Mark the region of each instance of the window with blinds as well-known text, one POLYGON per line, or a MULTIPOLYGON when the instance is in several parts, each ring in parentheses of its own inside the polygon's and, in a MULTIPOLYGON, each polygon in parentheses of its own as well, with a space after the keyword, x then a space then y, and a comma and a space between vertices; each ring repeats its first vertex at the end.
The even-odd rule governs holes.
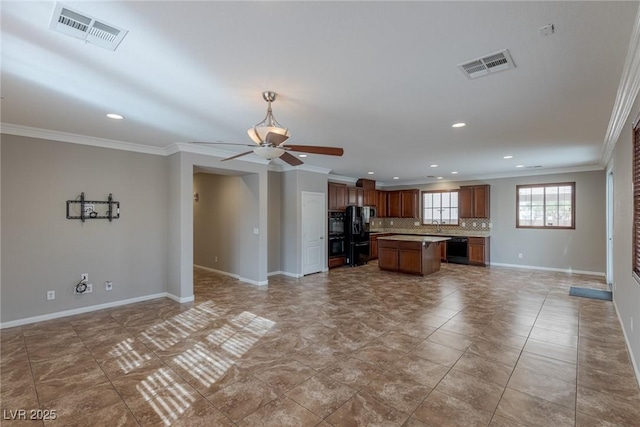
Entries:
POLYGON ((640 276, 640 123, 636 123, 633 129, 633 238, 633 243, 632 247, 633 251, 633 272, 640 276))
POLYGON ((568 183, 541 184, 529 185, 517 185, 516 190, 516 203, 517 207, 516 218, 516 228, 523 228, 569 229, 575 229, 575 182, 568 183))

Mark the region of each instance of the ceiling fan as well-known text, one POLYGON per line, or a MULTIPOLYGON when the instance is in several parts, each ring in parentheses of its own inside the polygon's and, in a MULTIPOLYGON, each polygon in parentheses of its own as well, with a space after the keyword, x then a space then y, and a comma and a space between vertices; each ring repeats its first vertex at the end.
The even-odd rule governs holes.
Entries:
POLYGON ((192 142, 195 144, 206 144, 248 146, 254 149, 221 160, 226 161, 250 154, 254 153, 268 160, 279 158, 292 166, 297 166, 304 163, 288 151, 337 156, 342 156, 344 151, 342 148, 321 146, 289 145, 284 145, 290 136, 288 129, 279 124, 274 117, 272 112, 271 103, 276 100, 277 94, 271 91, 266 91, 262 93, 264 99, 268 104, 267 113, 263 121, 250 128, 247 132, 255 144, 246 144, 215 142, 192 142))

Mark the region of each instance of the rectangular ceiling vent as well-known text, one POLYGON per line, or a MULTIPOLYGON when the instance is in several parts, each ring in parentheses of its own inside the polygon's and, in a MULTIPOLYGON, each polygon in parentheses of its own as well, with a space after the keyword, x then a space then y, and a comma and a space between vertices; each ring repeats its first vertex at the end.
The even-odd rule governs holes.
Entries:
POLYGON ((86 14, 73 9, 57 2, 50 23, 50 29, 85 41, 85 42, 111 50, 115 50, 119 45, 128 32, 128 31, 110 24, 86 14))
POLYGON ((458 67, 467 77, 471 79, 514 68, 516 67, 507 48, 501 51, 458 65, 458 67))

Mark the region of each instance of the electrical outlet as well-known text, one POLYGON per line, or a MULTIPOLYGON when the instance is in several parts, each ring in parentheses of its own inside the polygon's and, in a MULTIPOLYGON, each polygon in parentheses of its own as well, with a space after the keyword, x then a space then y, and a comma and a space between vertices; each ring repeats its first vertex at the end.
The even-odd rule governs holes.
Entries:
POLYGON ((522 253, 518 253, 518 258, 522 259, 523 258, 523 254, 522 253))
POLYGON ((466 227, 466 222, 462 222, 461 226, 464 227, 466 227))
POLYGON ((113 288, 113 283, 111 281, 107 281, 106 283, 105 281, 105 290, 107 291, 111 291, 113 288))
POLYGON ((476 221, 475 223, 474 221, 472 224, 473 227, 476 227, 477 225, 476 221))
POLYGON ((390 225, 394 225, 394 222, 392 221, 390 221, 390 225))
POLYGON ((259 233, 259 228, 253 228, 253 233, 254 235, 258 235, 259 233))
POLYGON ((218 262, 218 258, 217 255, 214 259, 214 262, 218 262))
POLYGON ((55 298, 55 291, 53 290, 49 291, 47 291, 46 298, 48 300, 54 300, 55 298))
POLYGON ((84 281, 88 281, 88 273, 82 273, 81 276, 81 280, 84 281))
POLYGON ((83 293, 92 293, 93 290, 92 285, 93 284, 87 284, 87 287, 85 292, 83 293))
POLYGON ((414 221, 414 226, 419 226, 420 224, 417 220, 415 223, 414 221))
POLYGON ((481 224, 482 228, 485 228, 486 227, 486 223, 484 222, 481 224))

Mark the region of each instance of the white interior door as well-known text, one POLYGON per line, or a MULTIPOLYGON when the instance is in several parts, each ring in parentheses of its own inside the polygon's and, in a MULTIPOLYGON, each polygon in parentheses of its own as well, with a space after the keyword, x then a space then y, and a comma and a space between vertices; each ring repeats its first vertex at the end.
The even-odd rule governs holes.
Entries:
POLYGON ((326 216, 325 193, 306 192, 302 192, 302 274, 305 275, 323 271, 324 268, 326 248, 325 243, 325 220, 326 216))

